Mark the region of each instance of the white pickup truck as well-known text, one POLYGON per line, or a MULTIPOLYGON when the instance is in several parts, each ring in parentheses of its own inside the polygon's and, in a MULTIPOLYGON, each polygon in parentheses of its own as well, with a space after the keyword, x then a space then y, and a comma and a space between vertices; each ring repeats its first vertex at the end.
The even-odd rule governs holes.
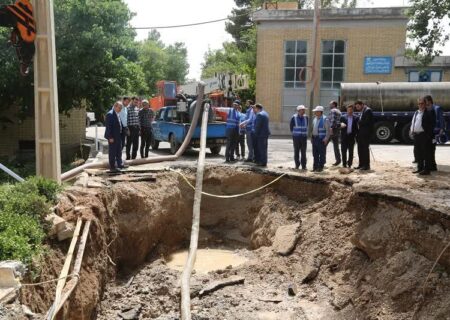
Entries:
POLYGON ((88 127, 93 123, 96 121, 95 113, 93 112, 86 112, 86 127, 88 127))

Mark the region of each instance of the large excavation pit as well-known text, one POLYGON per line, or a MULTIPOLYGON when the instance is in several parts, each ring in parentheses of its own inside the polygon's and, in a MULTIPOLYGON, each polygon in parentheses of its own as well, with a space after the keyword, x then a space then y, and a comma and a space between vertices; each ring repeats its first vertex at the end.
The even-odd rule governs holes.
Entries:
MULTIPOLYGON (((450 252, 445 252, 423 287, 429 272, 449 237, 450 221, 447 213, 407 200, 355 188, 351 180, 307 176, 295 173, 286 175, 265 189, 239 198, 227 199, 206 196, 202 197, 200 241, 196 269, 191 279, 192 315, 196 319, 449 319, 450 278, 450 252), (204 292, 210 286, 239 278, 235 283, 204 292)), ((64 310, 66 319, 179 319, 180 277, 189 243, 192 218, 193 190, 177 172, 157 172, 155 182, 120 182, 113 184, 104 179, 96 188, 70 187, 62 197, 55 211, 72 222, 78 215, 94 220, 86 251, 79 286, 64 310)), ((222 195, 240 194, 265 185, 279 176, 276 172, 217 167, 206 170, 203 188, 205 192, 222 195)), ((22 302, 37 312, 45 313, 52 301, 54 284, 23 290, 22 302)), ((67 247, 52 246, 53 256, 43 267, 43 279, 55 276, 60 270, 67 247)), ((195 168, 179 169, 191 182, 195 183, 195 168)))

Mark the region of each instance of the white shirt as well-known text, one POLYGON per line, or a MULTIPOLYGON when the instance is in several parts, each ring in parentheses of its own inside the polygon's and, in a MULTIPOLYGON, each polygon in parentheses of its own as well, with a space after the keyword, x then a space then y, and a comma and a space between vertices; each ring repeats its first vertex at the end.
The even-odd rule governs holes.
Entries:
POLYGON ((424 112, 419 110, 414 115, 412 122, 411 129, 411 133, 417 133, 424 132, 424 130, 422 126, 422 120, 424 112))

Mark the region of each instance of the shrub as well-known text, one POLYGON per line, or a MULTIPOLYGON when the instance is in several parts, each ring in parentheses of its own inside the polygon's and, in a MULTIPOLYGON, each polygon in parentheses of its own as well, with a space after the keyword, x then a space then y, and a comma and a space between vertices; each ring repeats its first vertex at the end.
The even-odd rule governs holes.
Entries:
POLYGON ((42 250, 42 242, 45 236, 45 234, 41 225, 35 218, 25 215, 20 215, 7 212, 0 212, 0 260, 4 260, 15 259, 23 261, 25 263, 30 263, 33 256, 38 255, 42 250))
POLYGON ((21 183, 0 185, 0 260, 11 259, 17 259, 29 264, 33 257, 42 252, 42 242, 45 238, 45 234, 44 230, 46 223, 44 219, 49 212, 50 206, 56 202, 57 197, 57 193, 61 191, 61 187, 56 182, 39 177, 32 177, 21 183))
POLYGON ((57 200, 57 194, 62 191, 62 187, 55 181, 54 180, 46 179, 42 177, 30 177, 21 185, 30 185, 36 187, 39 194, 40 195, 45 197, 50 203, 55 204, 57 200))

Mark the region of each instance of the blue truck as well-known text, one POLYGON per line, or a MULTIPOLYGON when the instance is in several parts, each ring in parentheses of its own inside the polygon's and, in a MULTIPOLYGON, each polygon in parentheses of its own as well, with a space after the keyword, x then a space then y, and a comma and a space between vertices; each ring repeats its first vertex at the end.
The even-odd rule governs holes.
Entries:
MULTIPOLYGON (((177 106, 167 106, 158 110, 152 125, 153 133, 151 145, 153 150, 157 150, 161 141, 170 142, 170 152, 174 155, 183 142, 190 127, 189 117, 186 117, 186 112, 181 112, 177 106)), ((206 143, 212 154, 217 155, 220 153, 222 146, 226 144, 226 122, 211 121, 214 119, 214 110, 210 110, 210 115, 207 130, 207 141, 206 143)), ((195 130, 189 146, 192 147, 200 147, 200 140, 201 122, 199 118, 198 124, 195 130)), ((192 116, 195 103, 190 106, 190 113, 192 116)))
POLYGON ((426 95, 431 95, 435 103, 443 108, 443 120, 444 138, 441 142, 447 141, 450 136, 450 108, 450 82, 393 82, 389 83, 376 82, 372 83, 341 83, 340 98, 340 103, 342 107, 350 104, 359 99, 372 108, 375 122, 374 127, 373 141, 377 143, 389 143, 394 139, 408 144, 412 143, 409 133, 412 119, 414 114, 417 109, 417 99, 426 95))

